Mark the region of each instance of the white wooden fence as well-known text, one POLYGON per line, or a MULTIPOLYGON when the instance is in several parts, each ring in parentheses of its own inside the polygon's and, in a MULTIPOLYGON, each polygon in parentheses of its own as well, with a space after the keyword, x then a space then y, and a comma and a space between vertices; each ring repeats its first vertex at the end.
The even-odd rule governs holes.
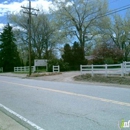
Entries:
POLYGON ((0 67, 0 72, 3 72, 3 67, 0 67))
MULTIPOLYGON (((14 67, 14 72, 29 72, 29 66, 24 66, 22 67, 14 67)), ((35 66, 30 67, 32 68, 32 72, 35 72, 36 68, 35 70, 35 66)))
POLYGON ((130 62, 125 62, 127 61, 123 62, 124 69, 124 73, 127 74, 129 74, 130 72, 130 62))
POLYGON ((107 65, 109 64, 101 65, 80 65, 80 70, 82 75, 84 71, 86 74, 86 72, 92 74, 90 75, 94 76, 94 74, 104 74, 106 76, 111 75, 109 74, 114 75, 112 74, 117 75, 115 74, 119 75, 124 76, 124 64, 123 63, 121 64, 113 64, 109 65, 111 64, 107 65))
POLYGON ((53 66, 53 72, 60 72, 60 66, 59 65, 57 66, 53 66))

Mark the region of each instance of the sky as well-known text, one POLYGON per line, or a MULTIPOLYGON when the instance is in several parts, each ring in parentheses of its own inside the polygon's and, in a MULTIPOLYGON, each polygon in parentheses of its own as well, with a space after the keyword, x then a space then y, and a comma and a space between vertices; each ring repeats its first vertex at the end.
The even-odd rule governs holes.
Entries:
MULTIPOLYGON (((27 7, 29 2, 28 0, 0 0, 0 29, 4 27, 4 25, 8 23, 8 22, 7 18, 8 14, 12 13, 16 13, 20 11, 22 9, 21 6, 27 7)), ((51 4, 52 3, 47 0, 31 0, 31 6, 32 8, 36 8, 37 10, 38 6, 42 6, 44 11, 45 11, 45 12, 49 10, 49 7, 51 4)))
MULTIPOLYGON (((8 20, 7 22, 7 14, 12 13, 10 12, 15 12, 15 13, 20 11, 21 7, 21 6, 25 6, 26 7, 28 3, 28 0, 0 0, 0 29, 3 28, 4 25, 7 24, 8 20)), ((126 5, 130 5, 130 0, 108 0, 109 2, 109 7, 111 10, 116 9, 122 7, 126 5)), ((37 8, 39 5, 42 6, 45 11, 48 11, 49 6, 51 5, 51 1, 49 0, 31 0, 31 4, 33 8, 37 8)), ((118 12, 123 15, 124 13, 124 11, 120 11, 122 12, 118 12)))

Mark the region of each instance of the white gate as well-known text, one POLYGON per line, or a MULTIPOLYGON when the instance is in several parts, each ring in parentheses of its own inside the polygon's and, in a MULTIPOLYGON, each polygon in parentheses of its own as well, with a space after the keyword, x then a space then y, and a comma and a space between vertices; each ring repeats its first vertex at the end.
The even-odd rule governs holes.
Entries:
POLYGON ((60 72, 60 68, 59 65, 57 66, 53 66, 53 72, 60 72))
MULTIPOLYGON (((14 67, 14 72, 29 72, 29 66, 24 66, 22 67, 14 67)), ((31 68, 33 73, 34 71, 35 73, 35 66, 32 66, 31 68)))

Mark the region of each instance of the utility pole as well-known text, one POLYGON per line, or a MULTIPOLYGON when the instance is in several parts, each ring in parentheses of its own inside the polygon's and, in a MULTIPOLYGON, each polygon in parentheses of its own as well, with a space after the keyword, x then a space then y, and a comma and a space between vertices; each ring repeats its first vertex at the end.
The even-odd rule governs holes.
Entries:
POLYGON ((31 0, 29 0, 29 7, 25 7, 21 6, 21 8, 28 10, 26 12, 22 12, 28 14, 29 18, 28 19, 28 34, 29 42, 28 40, 29 44, 28 42, 29 52, 29 76, 30 76, 32 72, 31 67, 31 51, 32 53, 31 48, 31 17, 32 15, 36 15, 37 14, 33 14, 32 11, 32 10, 36 11, 40 11, 37 9, 31 8, 31 0))

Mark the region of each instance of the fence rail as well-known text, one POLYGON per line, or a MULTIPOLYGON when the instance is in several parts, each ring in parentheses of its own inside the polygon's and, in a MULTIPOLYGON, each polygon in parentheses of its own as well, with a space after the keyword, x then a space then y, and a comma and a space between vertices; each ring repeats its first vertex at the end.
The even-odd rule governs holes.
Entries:
POLYGON ((115 74, 113 75, 119 74, 117 75, 121 74, 119 75, 124 76, 124 65, 122 64, 114 64, 110 65, 104 64, 106 65, 80 65, 80 70, 82 75, 83 72, 91 73, 92 76, 95 76, 93 75, 97 73, 100 74, 105 74, 103 75, 108 76, 110 74, 115 74))
MULTIPOLYGON (((24 66, 22 67, 14 67, 14 72, 29 72, 29 66, 24 66)), ((36 71, 35 70, 35 66, 30 67, 32 68, 32 72, 36 71)))
POLYGON ((3 67, 0 67, 0 72, 3 72, 3 67))

